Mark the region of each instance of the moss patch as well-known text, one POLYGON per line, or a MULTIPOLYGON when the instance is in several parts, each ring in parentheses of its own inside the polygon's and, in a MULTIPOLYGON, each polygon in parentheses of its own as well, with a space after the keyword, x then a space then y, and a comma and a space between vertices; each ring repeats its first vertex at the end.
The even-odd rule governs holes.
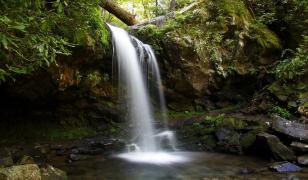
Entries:
POLYGON ((24 122, 26 123, 14 123, 14 127, 8 125, 2 124, 0 130, 1 130, 0 135, 1 139, 0 144, 5 144, 22 143, 20 142, 29 143, 44 140, 67 140, 76 139, 84 137, 93 136, 97 134, 97 133, 93 128, 89 127, 68 127, 64 128, 60 126, 46 122, 47 123, 32 123, 34 124, 24 122))

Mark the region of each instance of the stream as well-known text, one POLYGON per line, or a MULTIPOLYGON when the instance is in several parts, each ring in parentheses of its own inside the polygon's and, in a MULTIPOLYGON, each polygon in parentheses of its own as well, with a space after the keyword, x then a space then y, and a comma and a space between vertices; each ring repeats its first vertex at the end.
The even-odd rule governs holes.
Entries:
POLYGON ((84 161, 80 161, 69 164, 58 162, 52 163, 56 166, 64 170, 68 173, 69 179, 83 180, 88 179, 105 180, 181 180, 216 179, 267 179, 271 180, 276 179, 288 179, 295 178, 308 179, 308 170, 305 170, 299 173, 292 173, 290 174, 273 172, 267 170, 267 166, 270 162, 259 158, 248 156, 240 156, 216 153, 194 152, 182 152, 173 154, 189 158, 189 161, 184 163, 166 164, 158 164, 136 163, 126 161, 115 156, 106 157, 98 156, 92 158, 84 161))

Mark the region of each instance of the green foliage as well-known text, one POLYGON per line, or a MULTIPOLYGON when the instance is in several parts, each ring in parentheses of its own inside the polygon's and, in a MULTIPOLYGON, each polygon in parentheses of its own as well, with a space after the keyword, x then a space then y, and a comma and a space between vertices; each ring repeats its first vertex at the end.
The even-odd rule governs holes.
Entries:
POLYGON ((203 115, 205 113, 201 111, 200 112, 192 111, 185 111, 181 112, 175 111, 169 111, 168 117, 173 118, 177 118, 175 119, 180 118, 180 119, 185 118, 190 118, 203 115))
POLYGON ((292 80, 297 79, 297 78, 307 74, 308 70, 308 36, 304 36, 304 44, 301 44, 299 48, 296 48, 296 51, 290 50, 291 49, 287 50, 293 54, 290 57, 285 59, 279 63, 275 69, 275 73, 277 78, 279 79, 286 80, 292 80))
POLYGON ((81 127, 64 127, 51 123, 47 121, 37 122, 34 123, 30 121, 21 123, 19 122, 14 124, 14 127, 10 123, 12 122, 6 123, 2 123, 0 127, 0 143, 5 143, 5 144, 25 142, 26 143, 30 142, 31 143, 36 141, 47 140, 62 140, 75 139, 92 136, 96 135, 97 133, 93 128, 85 126, 81 127))
POLYGON ((46 136, 45 138, 54 140, 63 139, 69 139, 67 140, 73 139, 77 139, 79 138, 93 136, 97 134, 93 129, 85 127, 74 127, 70 128, 67 128, 63 129, 57 128, 59 129, 51 129, 48 133, 50 134, 46 134, 46 136))
MULTIPOLYGON (((282 1, 262 0, 245 0, 246 4, 253 11, 255 16, 258 21, 270 26, 274 30, 283 38, 285 48, 287 48, 283 53, 283 60, 274 68, 274 72, 277 78, 285 81, 289 80, 296 80, 301 77, 307 74, 308 64, 308 50, 307 52, 308 44, 308 28, 307 30, 308 22, 307 18, 308 10, 308 1, 304 0, 286 0, 282 1)), ((266 42, 261 42, 262 44, 266 44, 266 42)))
POLYGON ((102 79, 102 78, 99 72, 96 71, 87 75, 87 80, 88 80, 92 82, 94 83, 92 84, 98 84, 102 79))
POLYGON ((221 124, 221 126, 228 128, 239 130, 247 126, 247 123, 245 121, 238 119, 232 118, 234 117, 228 117, 230 118, 226 118, 225 121, 224 120, 221 124))
POLYGON ((224 114, 221 114, 215 117, 213 116, 207 116, 203 121, 195 123, 192 126, 192 128, 195 134, 203 135, 213 133, 216 129, 217 128, 224 122, 225 118, 224 114))
POLYGON ((260 44, 262 47, 267 48, 282 49, 280 41, 276 34, 271 31, 263 24, 259 22, 257 22, 251 26, 250 31, 250 38, 256 40, 258 44, 260 44))
POLYGON ((304 0, 286 0, 282 1, 262 0, 245 0, 248 7, 252 9, 255 14, 257 20, 267 25, 275 26, 276 31, 282 33, 287 32, 288 36, 286 40, 288 42, 292 42, 289 44, 291 45, 287 44, 288 47, 293 46, 298 44, 302 41, 301 36, 307 34, 307 28, 308 22, 307 18, 308 10, 308 1, 304 0))
POLYGON ((47 67, 52 64, 56 64, 57 57, 70 55, 73 47, 78 46, 90 47, 94 50, 95 48, 106 49, 108 42, 108 33, 103 21, 101 19, 101 15, 97 0, 58 0, 54 1, 40 0, 19 0, 15 1, 0 1, 0 56, 1 60, 0 65, 0 82, 5 81, 8 77, 13 78, 19 75, 31 73, 41 67, 47 67))
POLYGON ((202 123, 204 125, 210 127, 215 127, 215 128, 222 124, 222 123, 225 119, 225 115, 223 114, 221 114, 215 117, 211 116, 207 116, 202 123))
MULTIPOLYGON (((203 8, 197 8, 194 10, 186 13, 184 17, 177 18, 176 20, 169 20, 177 23, 172 30, 179 34, 187 34, 194 42, 193 46, 197 53, 201 56, 206 53, 210 58, 210 60, 214 66, 215 72, 222 76, 226 77, 235 72, 237 72, 237 69, 234 64, 238 61, 236 56, 238 51, 245 46, 248 39, 253 41, 260 46, 264 48, 280 49, 281 47, 279 38, 263 24, 254 19, 243 1, 237 0, 209 0, 200 5, 203 8)), ((200 57, 201 60, 207 61, 209 59, 200 57)))
MULTIPOLYGON (((142 20, 149 19, 162 15, 164 15, 171 12, 170 6, 171 0, 136 0, 132 1, 126 0, 116 0, 117 3, 122 7, 128 10, 133 14, 136 14, 136 17, 142 21, 142 20)), ((176 0, 176 9, 182 8, 188 5, 193 2, 195 1, 193 0, 176 0)))
POLYGON ((269 111, 269 113, 271 116, 276 115, 277 115, 286 119, 290 119, 292 116, 287 110, 278 106, 276 106, 272 107, 269 111))

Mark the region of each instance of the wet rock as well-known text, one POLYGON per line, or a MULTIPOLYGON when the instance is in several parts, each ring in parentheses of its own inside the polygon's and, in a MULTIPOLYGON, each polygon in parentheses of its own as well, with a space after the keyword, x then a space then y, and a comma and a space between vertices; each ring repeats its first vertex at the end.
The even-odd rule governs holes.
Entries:
POLYGON ((39 167, 35 164, 29 164, 25 165, 21 165, 13 166, 1 169, 0 170, 1 180, 3 179, 4 180, 41 180, 41 176, 39 167))
POLYGON ((294 121, 290 121, 283 118, 277 116, 272 125, 273 130, 286 135, 294 139, 302 141, 308 142, 308 126, 304 124, 299 123, 294 121))
POLYGON ((308 144, 306 144, 298 142, 292 142, 290 146, 295 150, 297 151, 304 152, 308 152, 308 144))
POLYGON ((298 162, 300 165, 304 165, 307 166, 308 164, 308 155, 303 155, 305 156, 300 156, 297 158, 298 162))
POLYGON ((215 149, 217 141, 216 143, 216 139, 214 135, 209 135, 204 137, 205 149, 208 151, 213 151, 215 149))
POLYGON ((77 154, 70 154, 68 158, 69 160, 74 161, 79 161, 86 160, 88 157, 89 156, 77 154))
POLYGON ((233 153, 242 154, 242 149, 240 143, 240 134, 234 131, 223 128, 221 128, 216 132, 216 136, 219 141, 218 140, 217 147, 218 149, 225 152, 229 152, 233 153))
POLYGON ((257 132, 258 131, 251 131, 249 132, 248 132, 242 135, 240 141, 241 147, 245 149, 247 149, 253 145, 256 140, 257 132))
POLYGON ((50 148, 50 150, 56 150, 54 151, 61 150, 65 149, 66 148, 62 146, 64 145, 51 145, 50 148))
POLYGON ((112 107, 108 107, 108 106, 97 103, 92 106, 91 105, 91 109, 95 110, 94 115, 96 114, 96 116, 101 116, 99 117, 105 119, 103 118, 111 119, 118 122, 122 122, 120 121, 124 119, 123 118, 119 118, 119 113, 117 109, 112 107))
POLYGON ((246 168, 248 167, 241 169, 239 173, 242 174, 250 174, 256 172, 256 170, 251 168, 246 168))
POLYGON ((258 140, 262 142, 265 146, 268 146, 271 152, 273 157, 277 160, 294 161, 296 160, 296 158, 292 150, 291 150, 280 141, 276 136, 266 133, 259 133, 257 136, 258 140))
POLYGON ((59 149, 55 151, 55 154, 58 156, 65 156, 67 153, 66 149, 59 149))
POLYGON ((68 178, 66 172, 65 172, 50 165, 48 165, 44 168, 41 168, 41 171, 40 169, 42 180, 67 180, 68 178))
POLYGON ((80 152, 78 148, 75 148, 71 150, 71 153, 75 154, 79 154, 79 152, 80 152))
POLYGON ((300 167, 292 163, 285 161, 283 162, 277 162, 271 165, 270 168, 270 169, 274 170, 278 172, 288 173, 289 172, 297 172, 303 170, 300 167))
POLYGON ((112 152, 116 151, 120 151, 124 149, 126 145, 124 140, 120 139, 106 139, 108 140, 103 140, 95 141, 91 142, 90 145, 91 148, 99 150, 99 149, 103 150, 100 152, 108 153, 112 151, 112 152))
POLYGON ((300 180, 302 179, 294 175, 289 175, 287 178, 287 180, 300 180))
POLYGON ((232 134, 231 130, 225 128, 221 128, 217 130, 215 134, 216 134, 217 139, 220 141, 227 140, 230 136, 232 134))
POLYGON ((101 148, 94 148, 88 147, 84 147, 82 148, 78 148, 78 150, 79 154, 88 155, 98 155, 103 153, 103 149, 101 148))
POLYGON ((22 165, 31 164, 35 164, 34 159, 32 157, 25 155, 17 162, 17 164, 22 165))

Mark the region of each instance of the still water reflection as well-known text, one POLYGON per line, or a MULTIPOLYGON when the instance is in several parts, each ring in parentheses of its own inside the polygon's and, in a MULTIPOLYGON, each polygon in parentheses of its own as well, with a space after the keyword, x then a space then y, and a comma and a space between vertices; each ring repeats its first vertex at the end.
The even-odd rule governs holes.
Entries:
MULTIPOLYGON (((180 163, 168 164, 150 164, 129 162, 114 156, 104 158, 101 156, 84 161, 75 162, 70 164, 60 164, 55 165, 67 171, 70 179, 91 180, 136 180, 186 180, 211 179, 215 178, 218 179, 280 179, 287 178, 290 174, 280 174, 268 171, 257 172, 250 175, 244 175, 239 172, 246 168, 259 171, 266 168, 269 162, 261 159, 245 156, 237 156, 213 153, 182 152, 180 153, 174 153, 173 155, 186 157, 191 160, 180 163)), ((306 173, 303 171, 300 176, 306 173)), ((307 179, 308 175, 306 171, 307 179)))

